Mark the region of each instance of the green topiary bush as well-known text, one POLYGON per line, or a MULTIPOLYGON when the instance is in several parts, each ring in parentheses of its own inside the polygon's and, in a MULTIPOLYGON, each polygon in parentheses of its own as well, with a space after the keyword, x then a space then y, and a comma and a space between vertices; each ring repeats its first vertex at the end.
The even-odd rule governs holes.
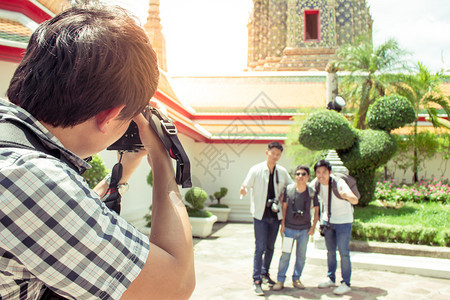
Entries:
POLYGON ((103 161, 100 156, 96 154, 96 155, 92 156, 92 160, 88 163, 91 165, 91 168, 84 172, 82 176, 86 180, 90 187, 90 188, 94 188, 108 173, 108 171, 105 167, 103 161))
POLYGON ((350 171, 350 175, 356 179, 357 183, 358 190, 361 196, 359 200, 359 206, 367 206, 374 196, 376 184, 376 180, 375 175, 377 170, 373 168, 358 168, 350 171))
POLYGON ((199 187, 193 187, 187 191, 185 195, 185 200, 191 205, 186 207, 187 209, 188 215, 191 217, 210 217, 212 214, 208 211, 204 211, 204 202, 207 200, 208 196, 205 190, 204 190, 199 187))
POLYGON ((414 111, 408 101, 401 97, 394 95, 377 100, 368 110, 371 120, 369 126, 373 129, 359 130, 351 128, 348 121, 341 115, 334 111, 324 111, 313 114, 304 122, 300 130, 299 141, 302 145, 311 150, 320 150, 335 149, 350 174, 356 178, 361 197, 358 205, 365 206, 373 199, 376 182, 375 177, 377 169, 388 162, 397 150, 397 141, 388 133, 392 129, 397 128, 413 121, 415 116, 414 111))
POLYGON ((384 131, 367 129, 368 130, 358 130, 356 142, 353 147, 347 150, 336 150, 339 156, 346 167, 350 170, 365 168, 376 168, 388 162, 390 158, 394 155, 397 149, 397 144, 395 139, 388 133, 384 131))
POLYGON ((373 103, 370 107, 366 119, 368 124, 371 129, 388 131, 404 126, 405 124, 412 123, 416 118, 415 112, 410 102, 407 98, 393 94, 395 95, 392 95, 380 98, 373 103))
POLYGON ((217 202, 217 204, 211 204, 210 207, 221 208, 228 208, 228 205, 220 203, 221 199, 227 195, 228 189, 225 187, 221 187, 219 191, 215 192, 214 194, 209 196, 210 200, 212 201, 216 200, 217 202))
POLYGON ((333 110, 326 110, 314 114, 306 119, 300 131, 299 142, 304 146, 311 150, 334 149, 348 149, 354 144, 356 137, 354 130, 350 126, 349 122, 345 117, 333 110))
POLYGON ((204 208, 203 203, 207 200, 208 196, 206 192, 207 191, 205 191, 199 187, 193 187, 187 191, 185 195, 185 198, 188 203, 191 204, 192 208, 200 210, 204 208))

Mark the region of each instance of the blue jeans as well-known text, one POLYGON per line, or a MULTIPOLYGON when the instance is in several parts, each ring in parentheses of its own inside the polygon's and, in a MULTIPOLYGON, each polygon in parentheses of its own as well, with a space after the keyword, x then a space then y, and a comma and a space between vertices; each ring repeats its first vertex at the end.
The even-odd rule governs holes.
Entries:
POLYGON ((335 282, 336 278, 335 274, 337 266, 336 255, 336 249, 338 249, 340 257, 341 269, 341 274, 343 279, 340 283, 344 282, 350 287, 351 271, 350 252, 349 245, 351 236, 352 228, 352 223, 338 224, 330 223, 330 228, 326 231, 325 236, 325 241, 327 249, 328 275, 331 281, 335 282))
MULTIPOLYGON (((308 233, 309 229, 297 230, 295 229, 285 228, 284 237, 293 238, 296 242, 296 259, 294 268, 294 272, 292 277, 292 281, 298 280, 301 276, 305 264, 306 258, 306 253, 309 237, 308 233)), ((286 275, 287 269, 288 269, 291 252, 282 252, 279 263, 277 281, 285 283, 286 275)))
POLYGON ((261 275, 264 275, 268 273, 273 255, 274 250, 274 246, 278 233, 280 222, 278 219, 270 218, 264 218, 261 220, 254 219, 255 248, 254 258, 253 281, 261 280, 261 275))

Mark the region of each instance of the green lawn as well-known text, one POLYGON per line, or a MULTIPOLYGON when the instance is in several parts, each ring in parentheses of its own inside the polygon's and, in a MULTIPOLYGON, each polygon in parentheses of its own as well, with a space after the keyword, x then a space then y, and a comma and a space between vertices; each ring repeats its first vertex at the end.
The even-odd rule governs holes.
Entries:
POLYGON ((355 219, 363 223, 372 223, 396 225, 407 226, 420 226, 426 228, 434 228, 438 230, 448 229, 450 222, 450 205, 446 205, 439 203, 427 203, 421 204, 409 202, 405 203, 401 208, 395 209, 382 207, 377 201, 373 201, 366 207, 355 207, 355 211, 354 215, 355 219))

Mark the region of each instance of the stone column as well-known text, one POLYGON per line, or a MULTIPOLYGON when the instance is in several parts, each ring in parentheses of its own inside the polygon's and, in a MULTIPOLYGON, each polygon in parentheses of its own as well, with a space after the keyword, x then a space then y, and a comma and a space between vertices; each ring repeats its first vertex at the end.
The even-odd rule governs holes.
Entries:
POLYGON ((326 67, 327 76, 326 77, 326 99, 325 106, 331 101, 333 100, 338 93, 338 81, 337 70, 333 63, 329 62, 326 67))

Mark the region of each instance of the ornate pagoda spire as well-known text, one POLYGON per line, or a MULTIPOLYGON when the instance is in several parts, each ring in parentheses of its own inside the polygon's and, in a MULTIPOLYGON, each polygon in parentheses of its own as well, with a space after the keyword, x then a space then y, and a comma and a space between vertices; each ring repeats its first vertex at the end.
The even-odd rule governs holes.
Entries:
POLYGON ((151 43, 157 54, 158 60, 158 64, 161 69, 167 72, 166 50, 165 39, 162 33, 162 29, 160 14, 160 0, 149 0, 149 8, 147 20, 146 25, 145 23, 144 28, 150 38, 151 43))

